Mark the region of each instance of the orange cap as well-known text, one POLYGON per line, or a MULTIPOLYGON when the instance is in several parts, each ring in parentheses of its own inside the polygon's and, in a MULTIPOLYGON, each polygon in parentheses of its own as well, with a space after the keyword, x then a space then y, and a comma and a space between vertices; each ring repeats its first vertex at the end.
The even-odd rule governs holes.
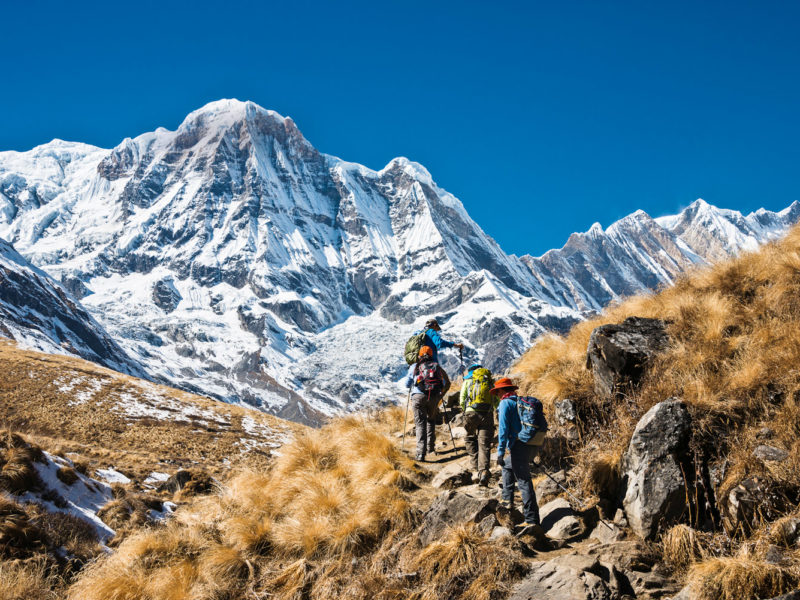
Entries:
POLYGON ((418 359, 424 356, 428 356, 432 357, 433 355, 433 350, 428 346, 422 346, 419 351, 418 355, 418 359))
POLYGON ((499 379, 491 390, 492 393, 496 393, 504 389, 508 390, 511 389, 515 390, 519 387, 515 385, 510 378, 505 377, 499 379))

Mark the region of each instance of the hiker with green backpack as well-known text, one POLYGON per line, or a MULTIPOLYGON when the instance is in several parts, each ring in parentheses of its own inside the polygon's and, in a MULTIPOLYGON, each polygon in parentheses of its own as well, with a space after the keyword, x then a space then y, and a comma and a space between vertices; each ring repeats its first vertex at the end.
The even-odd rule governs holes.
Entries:
POLYGON ((438 351, 442 349, 454 347, 463 350, 465 344, 451 342, 444 339, 440 336, 441 328, 436 318, 432 318, 427 320, 422 330, 415 332, 411 338, 406 343, 404 354, 406 363, 410 365, 416 363, 419 350, 424 346, 431 348, 433 352, 433 360, 438 362, 438 351))
POLYGON ((495 427, 494 420, 494 411, 497 406, 498 400, 492 393, 493 380, 491 371, 478 364, 473 364, 469 368, 463 382, 460 397, 460 402, 464 418, 464 426, 466 430, 465 445, 470 458, 473 474, 472 480, 482 486, 488 486, 490 475, 490 462, 491 446, 494 436, 495 427))

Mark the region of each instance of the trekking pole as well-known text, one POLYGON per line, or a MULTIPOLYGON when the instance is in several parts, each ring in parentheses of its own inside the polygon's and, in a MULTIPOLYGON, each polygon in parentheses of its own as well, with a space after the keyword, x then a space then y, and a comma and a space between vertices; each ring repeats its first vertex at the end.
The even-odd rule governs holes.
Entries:
POLYGON ((406 407, 404 420, 403 425, 403 433, 401 447, 401 451, 404 452, 404 442, 406 433, 407 425, 407 420, 408 410, 410 402, 411 390, 411 386, 409 388, 406 407))
POLYGON ((462 378, 464 377, 465 369, 465 364, 463 358, 463 347, 459 349, 460 367, 462 378))
POLYGON ((445 408, 445 421, 448 427, 454 452, 456 451, 456 447, 449 420, 447 417, 447 413, 445 408))
MULTIPOLYGON (((562 490, 566 493, 577 503, 581 510, 583 510, 583 503, 558 481, 550 475, 548 471, 540 464, 538 466, 544 474, 562 490)), ((604 519, 603 519, 598 516, 599 521, 603 523, 606 527, 612 531, 614 531, 614 529, 606 523, 604 519)))

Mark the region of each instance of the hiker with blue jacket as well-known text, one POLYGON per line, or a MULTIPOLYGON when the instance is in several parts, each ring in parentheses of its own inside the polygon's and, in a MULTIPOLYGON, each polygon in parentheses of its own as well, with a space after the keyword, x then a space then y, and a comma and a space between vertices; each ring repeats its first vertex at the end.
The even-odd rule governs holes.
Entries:
POLYGON ((482 486, 487 486, 490 478, 490 465, 491 445, 495 434, 494 411, 497 407, 497 398, 491 392, 493 384, 492 372, 478 364, 473 364, 469 368, 467 373, 464 377, 460 397, 460 403, 464 419, 464 427, 466 431, 465 446, 470 459, 473 473, 472 480, 482 486))
POLYGON ((509 378, 500 378, 491 391, 501 399, 498 410, 498 422, 499 426, 497 464, 502 468, 502 488, 503 507, 511 513, 513 506, 515 481, 519 489, 522 500, 524 520, 523 529, 536 533, 541 533, 539 511, 531 475, 530 462, 540 449, 547 426, 539 401, 534 398, 519 398, 516 393, 517 387, 509 378))
POLYGON ((444 349, 454 347, 464 350, 464 343, 453 343, 442 338, 440 334, 441 328, 436 318, 432 318, 425 322, 424 331, 427 339, 422 344, 433 348, 433 360, 438 362, 438 351, 444 349))
POLYGON ((410 389, 410 399, 414 417, 416 437, 416 460, 425 461, 426 455, 435 453, 436 420, 439 401, 450 386, 450 380, 446 372, 434 359, 434 349, 428 346, 424 346, 419 350, 417 361, 410 366, 405 382, 405 387, 410 389))

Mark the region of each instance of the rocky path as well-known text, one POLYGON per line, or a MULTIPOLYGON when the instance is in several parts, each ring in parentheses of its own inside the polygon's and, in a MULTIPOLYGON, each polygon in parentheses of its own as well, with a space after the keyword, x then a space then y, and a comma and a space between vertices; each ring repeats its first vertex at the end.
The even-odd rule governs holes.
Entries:
MULTIPOLYGON (((613 521, 601 520, 596 506, 582 511, 549 479, 540 477, 536 483, 542 526, 547 536, 543 539, 524 534, 517 537, 530 561, 530 572, 514 587, 509 600, 597 600, 668 599, 677 594, 681 588, 660 560, 660 554, 652 545, 637 538, 629 529, 621 510, 613 521)), ((430 502, 419 533, 421 544, 426 545, 435 540, 450 526, 472 522, 489 537, 497 539, 514 536, 523 516, 516 510, 510 515, 499 506, 500 494, 499 470, 494 466, 489 486, 483 487, 472 483, 469 462, 464 446, 464 430, 460 427, 452 427, 456 447, 454 451, 446 424, 437 428, 437 454, 418 465, 429 482, 417 491, 423 504, 430 502)), ((413 430, 406 434, 405 449, 413 457, 414 435, 413 430)), ((555 479, 564 478, 564 473, 557 473, 555 479)))

